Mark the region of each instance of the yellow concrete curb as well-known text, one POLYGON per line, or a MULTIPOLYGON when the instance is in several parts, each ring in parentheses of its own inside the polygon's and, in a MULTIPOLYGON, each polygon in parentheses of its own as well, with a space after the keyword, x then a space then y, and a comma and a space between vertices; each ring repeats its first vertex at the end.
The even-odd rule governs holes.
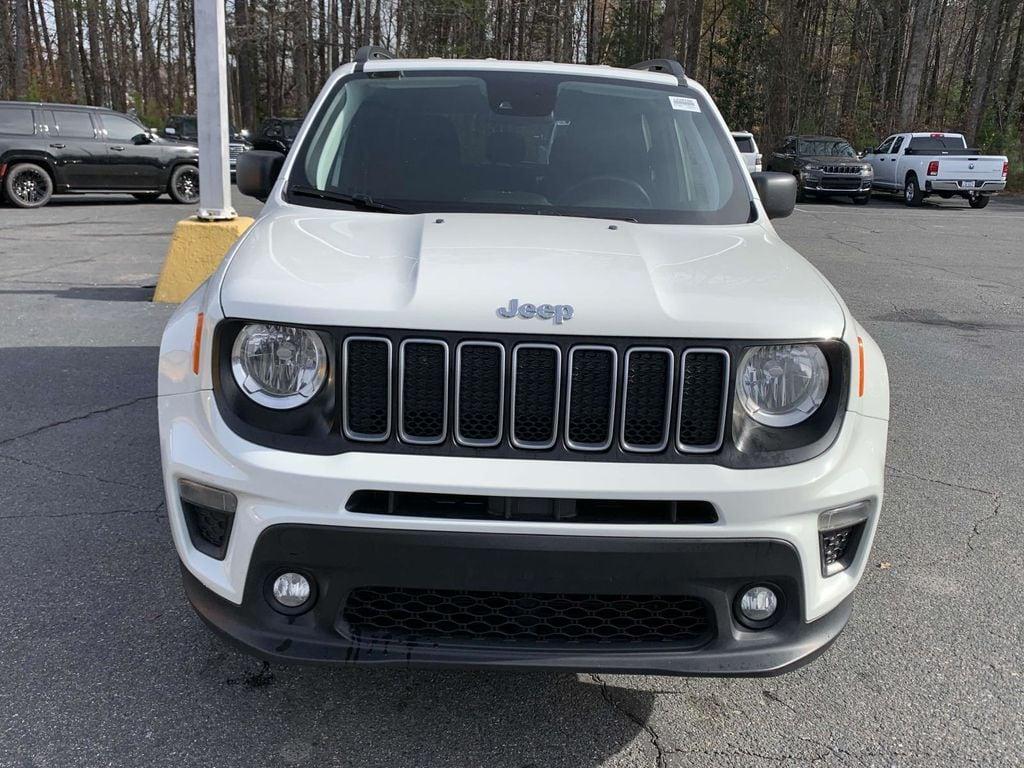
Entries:
POLYGON ((249 217, 240 217, 226 221, 201 221, 195 216, 177 223, 172 237, 152 301, 168 303, 180 303, 214 272, 230 248, 255 220, 249 217))

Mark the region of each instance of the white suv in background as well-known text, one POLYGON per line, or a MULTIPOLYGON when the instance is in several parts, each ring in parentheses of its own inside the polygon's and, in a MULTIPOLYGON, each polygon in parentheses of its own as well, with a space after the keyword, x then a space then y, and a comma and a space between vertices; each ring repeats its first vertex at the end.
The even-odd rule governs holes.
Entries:
POLYGON ((260 216, 211 277, 171 318, 161 341, 158 409, 168 515, 189 599, 208 624, 266 659, 368 664, 527 667, 714 675, 774 674, 805 663, 829 646, 851 616, 852 593, 865 568, 881 508, 890 393, 882 353, 821 274, 778 237, 769 218, 792 212, 797 188, 792 175, 746 172, 713 100, 672 61, 653 61, 627 69, 546 63, 392 59, 379 49, 363 49, 327 81, 288 156, 253 150, 239 157, 238 188, 267 202, 260 216))
POLYGON ((731 134, 735 142, 747 169, 751 173, 762 171, 762 156, 752 133, 739 131, 733 131, 731 134))

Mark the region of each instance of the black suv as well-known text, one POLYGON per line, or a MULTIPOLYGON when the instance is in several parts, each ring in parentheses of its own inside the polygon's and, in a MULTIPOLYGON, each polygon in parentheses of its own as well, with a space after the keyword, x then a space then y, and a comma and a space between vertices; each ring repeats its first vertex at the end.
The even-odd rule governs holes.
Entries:
MULTIPOLYGON (((196 115, 173 115, 167 118, 163 131, 164 138, 170 141, 191 144, 198 144, 198 121, 196 115)), ((238 129, 234 126, 229 126, 229 166, 233 180, 236 168, 237 159, 240 154, 253 148, 251 142, 246 138, 247 132, 238 129)))
POLYGON ((850 196, 857 205, 869 203, 873 176, 872 165, 860 160, 852 146, 844 139, 835 137, 798 135, 786 137, 781 147, 769 156, 766 170, 793 174, 798 180, 798 197, 802 200, 809 196, 850 196))
POLYGON ((288 118, 272 117, 264 120, 252 142, 255 149, 279 152, 283 154, 288 153, 301 127, 303 118, 288 118))
POLYGON ((128 193, 143 201, 151 201, 166 193, 177 203, 196 204, 199 198, 198 149, 160 140, 133 117, 107 109, 72 105, 0 101, 0 195, 16 207, 35 208, 45 205, 54 194, 85 193, 128 193))

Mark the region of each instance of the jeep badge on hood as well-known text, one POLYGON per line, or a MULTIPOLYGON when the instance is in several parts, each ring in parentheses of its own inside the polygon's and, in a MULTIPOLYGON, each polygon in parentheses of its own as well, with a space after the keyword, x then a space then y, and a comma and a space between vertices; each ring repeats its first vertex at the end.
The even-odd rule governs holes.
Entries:
POLYGON ((531 319, 535 317, 544 320, 553 319, 555 324, 560 324, 573 318, 574 310, 572 305, 564 304, 553 305, 549 304, 534 305, 529 303, 520 304, 518 299, 512 298, 507 307, 499 307, 496 312, 500 317, 511 318, 518 316, 524 319, 531 319))

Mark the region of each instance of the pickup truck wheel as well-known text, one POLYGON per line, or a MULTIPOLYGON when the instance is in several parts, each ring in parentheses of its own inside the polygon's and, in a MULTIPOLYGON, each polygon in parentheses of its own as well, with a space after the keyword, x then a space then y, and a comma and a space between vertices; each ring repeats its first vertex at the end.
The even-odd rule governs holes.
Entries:
POLYGON ((971 208, 978 209, 985 208, 988 204, 990 199, 988 195, 977 195, 969 198, 968 201, 971 208))
POLYGON ((854 203, 861 206, 866 205, 870 202, 870 195, 863 195, 852 198, 854 203))
POLYGON ((12 167, 5 178, 3 187, 7 198, 15 207, 24 208, 36 208, 44 206, 51 199, 53 191, 53 182, 46 170, 38 165, 31 163, 19 163, 12 167))
POLYGON ((134 193, 132 196, 137 200, 148 203, 155 201, 161 197, 162 193, 134 193))
POLYGON ((923 204, 924 196, 920 188, 917 180, 915 176, 909 176, 906 181, 904 191, 905 202, 907 206, 919 206, 923 204))
POLYGON ((174 169, 170 179, 168 191, 172 199, 179 204, 196 204, 199 200, 199 175, 198 168, 193 165, 181 165, 174 169))

